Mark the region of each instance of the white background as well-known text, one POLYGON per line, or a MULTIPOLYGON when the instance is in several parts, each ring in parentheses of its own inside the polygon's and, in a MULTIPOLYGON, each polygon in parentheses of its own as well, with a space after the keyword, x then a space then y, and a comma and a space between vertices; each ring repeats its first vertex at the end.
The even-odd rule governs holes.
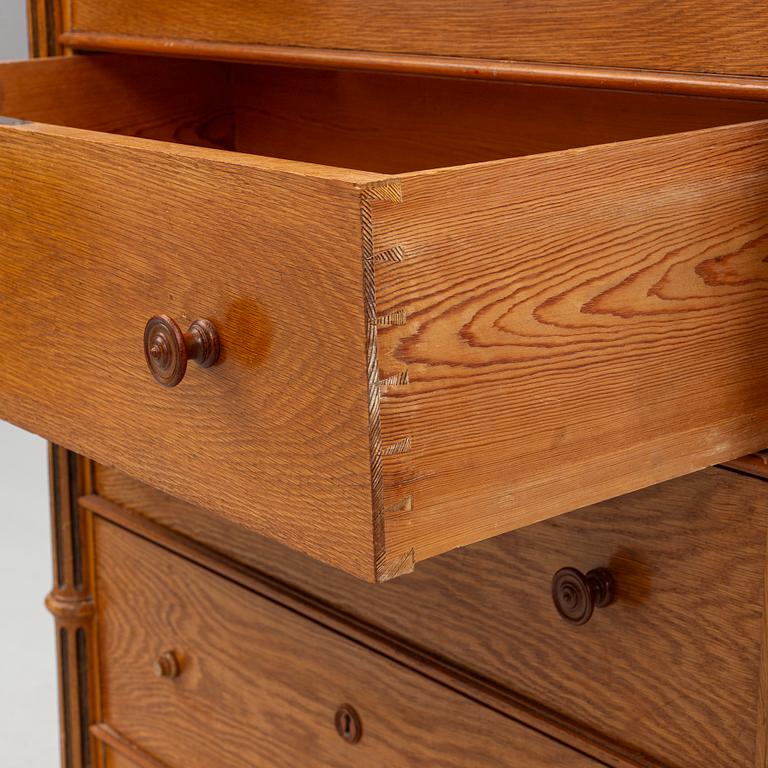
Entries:
MULTIPOLYGON (((44 441, 0 422, 0 611, 0 767, 5 768, 55 768, 58 764, 58 722, 54 631, 52 619, 42 603, 52 584, 47 480, 46 447, 44 441)), ((27 58, 26 5, 24 0, 0 0, 0 60, 27 58)), ((12 350, 4 349, 3 354, 12 354, 12 350)))

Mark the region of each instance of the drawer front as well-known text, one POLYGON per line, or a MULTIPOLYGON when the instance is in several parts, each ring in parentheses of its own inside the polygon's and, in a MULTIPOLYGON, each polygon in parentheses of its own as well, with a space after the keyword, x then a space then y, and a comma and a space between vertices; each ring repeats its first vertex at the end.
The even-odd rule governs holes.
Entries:
POLYGON ((361 4, 355 0, 331 0, 321 3, 303 3, 287 15, 278 0, 263 0, 256 7, 248 0, 230 1, 223 12, 217 0, 167 0, 161 5, 149 0, 73 0, 70 29, 63 39, 68 43, 88 47, 143 50, 158 50, 174 37, 174 49, 194 50, 200 54, 277 58, 274 46, 290 46, 283 56, 286 61, 346 60, 323 51, 302 52, 302 48, 383 52, 371 64, 380 67, 393 66, 405 54, 424 54, 524 62, 542 62, 696 72, 766 75, 763 32, 768 23, 768 13, 761 4, 728 0, 714 8, 704 0, 686 0, 671 14, 669 8, 637 0, 625 0, 620 9, 606 0, 590 0, 576 4, 567 0, 533 3, 479 0, 469 5, 462 0, 405 0, 361 4), (190 41, 206 42, 195 49, 190 41))
MULTIPOLYGON (((59 126, 29 122, 0 125, 0 349, 0 416, 359 577, 380 582, 411 571, 417 563, 443 552, 764 447, 768 442, 768 411, 763 394, 768 351, 768 123, 757 122, 390 176, 177 143, 189 141, 257 152, 293 119, 318 123, 241 69, 101 56, 0 65, 1 111, 28 120, 56 121, 56 100, 80 86, 89 98, 67 100, 59 126), (194 342, 195 320, 211 322, 222 350, 213 368, 190 363, 180 386, 164 389, 148 373, 145 354, 158 366, 185 356, 212 362, 194 342), (180 324, 164 338, 143 338, 147 320, 166 315, 180 324), (177 94, 199 77, 200 90, 189 104, 177 94), (88 127, 174 140, 170 142, 83 130, 88 127), (256 111, 258 93, 277 111, 256 111)), ((355 156, 344 137, 361 132, 355 109, 374 110, 361 77, 324 80, 330 111, 345 130, 307 132, 310 145, 332 135, 337 163, 355 156)), ((719 111, 694 99, 690 111, 676 101, 674 129, 719 111)), ((445 139, 452 157, 476 139, 466 126, 451 124, 445 139)), ((417 160, 407 131, 392 135, 392 162, 417 160)), ((609 104, 571 89, 576 105, 609 104)), ((317 80, 299 70, 290 77, 309 85, 317 80)), ((420 121, 405 97, 399 107, 420 121)))
MULTIPOLYGON (((33 123, 0 126, 0 346, 5 352, 0 370, 0 417, 230 517, 367 579, 373 579, 368 399, 365 356, 359 190, 339 172, 270 161, 239 154, 33 123), (170 389, 155 382, 147 367, 143 334, 149 318, 162 314, 175 319, 183 332, 199 317, 213 322, 221 339, 219 363, 207 370, 190 361, 183 383, 170 389)), ((178 64, 156 66, 154 75, 140 62, 93 62, 80 59, 11 64, 0 73, 15 85, 5 89, 3 111, 54 120, 56 86, 70 93, 77 84, 108 113, 116 102, 108 128, 131 131, 156 121, 158 135, 193 132, 193 120, 171 96, 168 114, 154 114, 165 94, 181 88, 178 64), (136 83, 155 82, 149 94, 136 83)), ((87 100, 79 114, 71 105, 63 115, 67 122, 86 126, 94 105, 87 100)), ((209 92, 222 84, 216 70, 207 70, 200 87, 209 92)))
POLYGON ((595 762, 339 636, 114 525, 95 520, 96 596, 103 717, 107 729, 163 765, 196 768, 252 766, 420 766, 428 765, 527 768, 555 765, 561 768, 587 768, 595 762))
POLYGON ((551 520, 433 560, 408 577, 382 586, 364 585, 260 539, 220 525, 205 512, 166 497, 109 469, 97 468, 98 492, 188 536, 202 536, 209 546, 325 600, 340 609, 403 640, 496 683, 626 747, 677 768, 753 768, 766 747, 761 718, 764 674, 764 579, 768 517, 768 483, 721 469, 711 469, 551 520), (559 617, 549 592, 553 575, 563 567, 574 567, 585 573, 594 568, 607 567, 616 581, 615 603, 595 610, 590 621, 579 627, 559 617))
POLYGON ((139 764, 130 760, 119 752, 112 749, 105 748, 104 752, 105 768, 140 768, 139 764))

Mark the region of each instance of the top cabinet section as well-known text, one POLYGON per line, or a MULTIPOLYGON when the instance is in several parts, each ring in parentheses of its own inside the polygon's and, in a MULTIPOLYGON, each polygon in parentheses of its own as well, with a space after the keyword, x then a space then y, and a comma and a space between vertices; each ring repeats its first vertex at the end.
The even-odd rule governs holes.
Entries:
POLYGON ((322 2, 279 2, 275 0, 231 0, 226 3, 210 0, 73 0, 65 41, 78 47, 99 46, 130 49, 132 38, 155 41, 168 52, 193 42, 295 48, 297 57, 306 60, 317 49, 402 55, 420 55, 509 62, 523 62, 745 76, 768 76, 768 59, 765 55, 765 31, 768 27, 768 4, 730 0, 716 4, 698 0, 669 3, 629 0, 619 3, 604 0, 536 2, 517 0, 391 0, 362 3, 357 0, 326 0, 322 2))

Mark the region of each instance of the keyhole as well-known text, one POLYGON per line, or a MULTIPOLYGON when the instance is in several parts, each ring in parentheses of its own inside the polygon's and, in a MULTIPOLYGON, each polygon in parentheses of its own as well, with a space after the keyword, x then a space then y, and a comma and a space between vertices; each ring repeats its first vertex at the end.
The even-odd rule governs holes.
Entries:
POLYGON ((343 704, 337 710, 335 716, 335 726, 338 733, 347 743, 354 744, 360 741, 362 734, 362 727, 360 718, 355 709, 351 705, 343 704))

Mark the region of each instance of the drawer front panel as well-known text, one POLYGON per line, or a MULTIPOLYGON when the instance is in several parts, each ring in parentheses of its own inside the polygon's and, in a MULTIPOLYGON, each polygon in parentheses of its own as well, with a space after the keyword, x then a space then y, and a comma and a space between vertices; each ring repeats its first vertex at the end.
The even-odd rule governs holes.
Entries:
MULTIPOLYGON (((425 54, 525 62, 538 62, 694 72, 767 75, 768 67, 764 62, 764 31, 768 23, 768 13, 761 3, 727 0, 715 7, 703 0, 687 0, 672 7, 636 0, 625 0, 620 7, 603 0, 574 3, 569 0, 536 3, 502 0, 479 0, 470 5, 463 0, 399 0, 361 4, 355 0, 331 0, 321 3, 300 3, 289 14, 277 0, 265 0, 256 5, 248 0, 230 1, 224 9, 216 0, 168 0, 161 4, 148 0, 73 0, 70 43, 118 48, 155 42, 155 49, 167 44, 167 38, 265 46, 292 46, 294 60, 302 61, 302 48, 361 50, 395 54, 425 54)), ((396 56, 383 56, 376 62, 381 67, 396 56)))
POLYGON ((278 160, 272 168, 233 153, 30 124, 0 127, 0 346, 4 351, 0 375, 0 416, 97 460, 114 465, 163 489, 206 506, 365 578, 373 579, 368 403, 362 289, 359 195, 350 183, 293 172, 282 171, 278 160), (175 318, 185 330, 196 317, 212 320, 221 335, 220 363, 206 371, 190 362, 184 382, 169 390, 151 377, 144 358, 143 335, 148 318, 161 313, 175 318))
POLYGON ((765 545, 768 520, 768 483, 721 469, 710 469, 548 521, 425 563, 407 578, 377 586, 364 585, 267 542, 220 525, 205 512, 166 497, 109 469, 97 468, 99 493, 189 536, 200 536, 211 546, 329 602, 352 615, 543 705, 630 748, 680 768, 752 768, 764 748, 764 733, 760 724, 761 676, 765 671, 763 646, 765 545), (609 567, 618 588, 614 604, 596 611, 585 626, 575 626, 558 617, 549 592, 553 573, 568 565, 584 572, 597 567, 609 567))
POLYGON ((270 766, 422 766, 426 765, 528 768, 555 765, 559 768, 590 768, 595 762, 335 634, 115 526, 95 520, 96 596, 104 721, 123 738, 165 765, 192 768, 270 766), (342 705, 339 728, 346 733, 359 727, 343 718, 358 716, 361 738, 354 744, 338 735, 335 719, 342 705), (163 668, 160 660, 172 652, 179 668, 163 668))

